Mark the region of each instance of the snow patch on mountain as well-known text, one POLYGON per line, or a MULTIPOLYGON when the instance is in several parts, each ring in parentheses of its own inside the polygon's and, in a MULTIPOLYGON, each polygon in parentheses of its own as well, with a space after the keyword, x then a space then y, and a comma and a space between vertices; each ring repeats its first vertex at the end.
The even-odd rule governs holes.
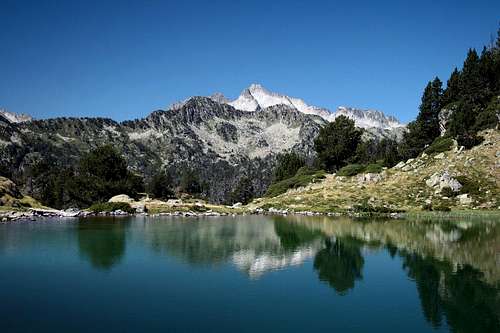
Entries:
POLYGON ((282 104, 292 107, 303 113, 310 114, 315 114, 327 118, 331 113, 326 109, 308 105, 301 99, 287 96, 272 92, 269 91, 259 84, 252 84, 249 88, 245 89, 237 99, 229 103, 231 105, 237 109, 245 111, 254 111, 260 108, 262 109, 270 106, 282 104))
POLYGON ((237 109, 245 111, 255 111, 258 109, 263 109, 274 105, 283 104, 291 107, 303 113, 317 115, 331 122, 340 115, 344 115, 354 120, 357 126, 363 128, 375 128, 387 130, 404 127, 405 125, 401 123, 393 116, 386 116, 383 112, 374 110, 364 110, 347 107, 339 107, 336 112, 332 112, 328 109, 309 105, 301 99, 280 94, 269 91, 259 84, 253 84, 242 92, 238 98, 228 103, 237 109))
POLYGON ((10 122, 13 123, 20 123, 30 121, 34 119, 29 115, 25 114, 18 114, 11 112, 8 111, 4 109, 0 109, 0 116, 2 116, 10 122))

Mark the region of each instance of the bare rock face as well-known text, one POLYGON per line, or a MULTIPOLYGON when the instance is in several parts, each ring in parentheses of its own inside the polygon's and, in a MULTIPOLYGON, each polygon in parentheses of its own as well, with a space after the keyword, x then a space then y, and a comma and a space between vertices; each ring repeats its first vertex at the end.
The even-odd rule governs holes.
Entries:
POLYGON ((426 180, 426 185, 430 187, 436 188, 439 192, 440 191, 444 188, 448 187, 452 189, 454 192, 458 192, 462 187, 462 184, 461 184, 455 179, 451 177, 448 171, 445 171, 441 173, 438 172, 433 174, 430 178, 426 180))
POLYGON ((440 130, 440 134, 442 137, 446 133, 447 127, 448 124, 451 117, 455 111, 456 110, 456 106, 452 106, 449 108, 444 108, 439 112, 438 117, 440 130))

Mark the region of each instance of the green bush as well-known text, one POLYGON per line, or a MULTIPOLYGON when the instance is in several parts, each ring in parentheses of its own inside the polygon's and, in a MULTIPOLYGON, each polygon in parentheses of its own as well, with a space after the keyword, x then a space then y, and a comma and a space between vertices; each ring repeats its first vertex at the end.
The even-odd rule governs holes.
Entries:
POLYGON ((118 210, 120 210, 129 213, 135 213, 135 209, 133 209, 130 205, 130 204, 123 202, 107 202, 103 203, 96 203, 91 206, 87 209, 95 213, 106 212, 112 212, 118 210))
POLYGON ((360 203, 353 206, 353 210, 356 212, 380 214, 386 214, 394 212, 393 210, 387 207, 381 206, 375 206, 370 203, 367 199, 363 199, 360 203))
POLYGON ((447 151, 451 149, 453 145, 453 139, 449 137, 437 137, 433 142, 426 150, 425 148, 425 153, 429 154, 430 155, 435 153, 439 153, 447 151))
POLYGON ((443 203, 440 203, 436 205, 432 205, 432 211, 436 211, 447 212, 451 211, 451 209, 448 205, 443 203))
POLYGON ((365 168, 367 168, 363 165, 359 164, 350 164, 340 169, 337 173, 338 176, 353 176, 358 174, 364 172, 365 168))
POLYGON ((436 211, 447 212, 451 211, 451 209, 447 204, 440 202, 442 203, 430 204, 432 203, 427 203, 421 208, 426 211, 436 211))
POLYGON ((440 192, 442 196, 450 198, 454 197, 457 194, 450 188, 452 187, 446 187, 442 188, 441 192, 440 192))
POLYGON ((289 178, 273 184, 269 187, 265 195, 265 196, 269 197, 273 197, 285 193, 289 189, 301 187, 315 182, 324 178, 326 173, 322 170, 316 170, 306 167, 301 167, 297 172, 292 178, 289 178))
POLYGON ((475 134, 464 134, 462 135, 457 136, 457 142, 459 146, 464 146, 466 150, 467 149, 471 149, 471 148, 480 144, 484 141, 484 138, 475 134))
POLYGON ((480 188, 479 184, 470 179, 465 176, 457 176, 456 179, 462 186, 460 190, 461 195, 462 194, 466 194, 467 193, 471 195, 477 195, 480 193, 479 188, 480 188))
POLYGON ((367 173, 380 173, 382 170, 382 165, 378 163, 374 163, 366 166, 365 170, 362 172, 367 173))

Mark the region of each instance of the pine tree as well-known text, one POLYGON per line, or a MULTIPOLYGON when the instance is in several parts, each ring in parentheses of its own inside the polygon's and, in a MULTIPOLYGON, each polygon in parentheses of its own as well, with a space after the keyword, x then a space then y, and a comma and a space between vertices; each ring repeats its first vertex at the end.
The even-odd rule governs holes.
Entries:
POLYGON ((444 107, 449 104, 455 102, 459 100, 461 95, 460 86, 460 73, 456 67, 455 68, 447 82, 447 86, 444 92, 443 93, 443 97, 442 106, 444 107))
POLYGON ((305 161, 302 157, 297 154, 292 152, 293 153, 289 153, 283 154, 278 157, 278 163, 276 168, 274 172, 274 177, 273 182, 278 182, 285 179, 293 177, 296 173, 298 169, 299 169, 305 165, 305 161))
POLYGON ((460 83, 460 91, 462 92, 464 101, 472 105, 478 105, 482 98, 482 88, 483 90, 481 75, 480 64, 478 55, 475 49, 469 49, 466 60, 464 62, 460 83))
POLYGON ((334 171, 346 165, 351 158, 355 155, 357 147, 361 140, 362 132, 361 130, 355 127, 354 121, 345 116, 341 115, 332 122, 321 128, 318 136, 314 142, 319 161, 324 168, 329 171, 334 171))
POLYGON ((419 123, 420 131, 422 131, 421 135, 425 138, 427 137, 426 144, 430 144, 436 137, 440 135, 438 116, 442 106, 442 83, 437 76, 432 82, 429 82, 424 91, 421 102, 419 115, 417 117, 417 123, 419 123))
POLYGON ((154 175, 149 185, 149 192, 154 198, 163 199, 168 199, 174 196, 173 186, 173 181, 170 175, 163 170, 154 175))

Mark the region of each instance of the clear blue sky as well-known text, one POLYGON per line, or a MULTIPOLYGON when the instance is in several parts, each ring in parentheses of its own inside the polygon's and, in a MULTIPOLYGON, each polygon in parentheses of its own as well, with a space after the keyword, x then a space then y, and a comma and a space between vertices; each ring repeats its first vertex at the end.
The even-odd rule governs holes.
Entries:
POLYGON ((420 1, 177 1, 44 1, 0 0, 0 106, 14 112, 30 114, 38 118, 61 116, 101 116, 121 120, 142 117, 154 110, 164 108, 173 102, 194 95, 209 95, 217 90, 232 98, 251 83, 258 82, 271 90, 302 98, 308 103, 333 109, 340 105, 379 109, 406 122, 415 117, 422 91, 427 81, 438 75, 445 82, 454 66, 461 66, 468 47, 482 48, 496 32, 500 18, 500 1, 420 1))

